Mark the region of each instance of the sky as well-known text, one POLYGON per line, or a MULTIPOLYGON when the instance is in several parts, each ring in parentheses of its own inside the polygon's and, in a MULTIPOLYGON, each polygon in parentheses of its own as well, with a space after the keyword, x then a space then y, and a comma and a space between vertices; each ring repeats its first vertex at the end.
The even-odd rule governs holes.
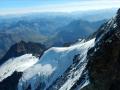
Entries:
POLYGON ((108 9, 115 8, 119 8, 120 6, 120 0, 0 0, 0 15, 13 14, 29 13, 36 12, 67 12, 80 11, 93 10, 108 9))

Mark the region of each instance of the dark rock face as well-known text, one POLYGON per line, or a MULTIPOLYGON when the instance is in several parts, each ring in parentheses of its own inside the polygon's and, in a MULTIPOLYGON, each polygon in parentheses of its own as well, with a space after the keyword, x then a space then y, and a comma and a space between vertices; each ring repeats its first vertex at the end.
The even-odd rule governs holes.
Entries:
POLYGON ((89 62, 88 63, 88 69, 91 83, 87 86, 82 89, 83 90, 120 90, 120 9, 119 9, 115 18, 110 20, 106 25, 101 28, 102 33, 99 33, 95 36, 99 36, 96 39, 96 43, 94 47, 93 48, 89 50, 88 55, 89 62))
POLYGON ((32 54, 35 56, 40 57, 46 49, 47 48, 43 45, 39 43, 27 42, 29 43, 27 43, 23 41, 20 42, 15 44, 8 50, 8 51, 4 57, 0 60, 0 64, 4 63, 5 61, 13 57, 17 57, 22 55, 31 53, 32 54))
POLYGON ((12 75, 5 79, 1 82, 0 83, 0 90, 17 90, 17 86, 20 78, 22 76, 22 72, 17 72, 15 71, 12 75))
POLYGON ((120 27, 120 8, 117 13, 117 20, 116 20, 119 27, 120 27))

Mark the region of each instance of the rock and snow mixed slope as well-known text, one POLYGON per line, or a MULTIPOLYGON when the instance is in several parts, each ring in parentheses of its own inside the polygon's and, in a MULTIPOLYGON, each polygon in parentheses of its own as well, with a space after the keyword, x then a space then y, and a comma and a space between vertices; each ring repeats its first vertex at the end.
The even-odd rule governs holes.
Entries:
POLYGON ((81 42, 76 44, 69 47, 59 48, 54 48, 56 47, 51 48, 44 53, 39 62, 38 62, 34 65, 28 69, 24 71, 22 76, 20 80, 19 79, 18 90, 24 90, 28 88, 32 88, 30 89, 34 90, 39 88, 41 90, 46 90, 56 79, 62 75, 63 75, 63 74, 70 66, 71 65, 73 64, 73 59, 75 55, 80 54, 82 57, 83 58, 82 61, 84 61, 87 53, 88 49, 94 45, 94 40, 96 39, 93 39, 87 42, 81 43, 81 42))
MULTIPOLYGON (((120 90, 120 74, 119 70, 120 68, 120 9, 119 9, 116 16, 115 16, 107 22, 102 26, 100 28, 94 35, 93 37, 96 37, 94 47, 89 50, 86 57, 88 62, 85 65, 85 58, 83 63, 80 61, 74 65, 75 64, 73 64, 68 72, 64 73, 64 75, 63 77, 58 79, 49 89, 50 90, 120 90), (87 64, 86 71, 84 67, 84 70, 82 67, 86 66, 87 64), (83 69, 83 73, 81 72, 82 70, 83 69)), ((82 60, 81 58, 77 58, 78 60, 82 60)))
MULTIPOLYGON (((81 61, 82 63, 85 59, 87 54, 88 49, 94 45, 94 40, 96 39, 91 39, 93 40, 87 41, 89 42, 81 41, 75 44, 70 46, 71 47, 64 47, 60 48, 54 47, 47 50, 40 59, 38 58, 37 58, 31 54, 26 54, 19 57, 8 59, 5 63, 0 66, 0 82, 2 86, 0 86, 1 87, 4 89, 3 85, 4 86, 6 86, 6 80, 8 80, 13 76, 15 72, 23 72, 22 76, 19 81, 17 89, 20 90, 25 90, 31 88, 29 89, 35 90, 37 89, 44 90, 48 89, 56 80, 58 78, 63 75, 68 68, 74 63, 74 57, 79 54, 80 55, 82 59, 81 61), (4 81, 3 83, 1 82, 4 81)), ((81 68, 81 74, 84 69, 85 68, 81 68)))
POLYGON ((13 58, 10 59, 2 65, 0 67, 0 81, 1 83, 3 79, 7 78, 7 77, 12 75, 15 71, 19 72, 23 72, 24 71, 28 68, 32 66, 37 62, 38 62, 39 59, 34 56, 31 55, 33 54, 26 54, 19 57, 15 58, 13 58))
POLYGON ((37 57, 41 57, 44 51, 47 49, 46 46, 40 43, 30 42, 21 41, 11 46, 10 48, 4 56, 4 58, 3 56, 1 60, 0 58, 0 65, 7 61, 9 59, 15 57, 13 58, 21 56, 25 54, 32 54, 32 55, 37 57))
POLYGON ((81 90, 120 90, 120 9, 119 9, 116 16, 109 21, 101 27, 99 31, 96 36, 97 36, 96 40, 94 41, 96 42, 95 46, 88 51, 89 52, 88 56, 89 60, 88 65, 89 76, 92 82, 81 90))

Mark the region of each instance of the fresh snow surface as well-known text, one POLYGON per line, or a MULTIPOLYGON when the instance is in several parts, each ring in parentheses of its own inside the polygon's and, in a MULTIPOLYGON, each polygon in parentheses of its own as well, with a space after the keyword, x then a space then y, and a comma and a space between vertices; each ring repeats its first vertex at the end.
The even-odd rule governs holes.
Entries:
POLYGON ((33 54, 27 54, 20 56, 21 57, 13 58, 9 59, 8 61, 1 66, 0 67, 0 82, 4 79, 13 74, 14 71, 22 72, 33 65, 37 62, 38 62, 39 59, 34 56, 31 55, 33 54))
MULTIPOLYGON (((96 39, 92 39, 92 40, 82 43, 81 42, 76 44, 69 47, 65 47, 61 48, 54 47, 47 50, 36 64, 24 71, 22 76, 20 80, 19 81, 18 86, 18 90, 23 90, 27 89, 30 84, 32 90, 35 90, 39 85, 39 89, 42 90, 46 90, 46 88, 47 88, 60 76, 67 70, 70 65, 72 65, 74 56, 79 54, 83 54, 82 53, 86 56, 88 50, 92 45, 93 47, 94 41, 96 39)), ((65 84, 68 85, 68 83, 65 84)), ((69 83, 71 84, 70 81, 69 83)))
MULTIPOLYGON (((72 86, 77 82, 77 79, 78 81, 81 76, 83 72, 83 70, 85 70, 87 63, 87 58, 86 60, 88 49, 94 46, 94 43, 95 39, 93 39, 87 42, 82 45, 81 49, 83 49, 80 54, 79 59, 80 57, 80 60, 77 65, 73 68, 72 69, 70 72, 69 76, 67 80, 62 86, 59 90, 71 90, 72 86)), ((78 90, 79 90, 88 84, 90 82, 87 80, 84 82, 81 82, 81 85, 83 83, 83 85, 79 87, 78 85, 78 90)))

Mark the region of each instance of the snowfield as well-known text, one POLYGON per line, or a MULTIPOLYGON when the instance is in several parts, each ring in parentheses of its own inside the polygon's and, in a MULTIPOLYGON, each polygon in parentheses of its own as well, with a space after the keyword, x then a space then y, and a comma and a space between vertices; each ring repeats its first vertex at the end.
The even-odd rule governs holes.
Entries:
MULTIPOLYGON (((85 60, 86 58, 87 52, 90 47, 94 46, 94 43, 95 39, 92 39, 92 40, 85 42, 80 43, 82 42, 80 42, 73 45, 69 47, 58 48, 56 47, 51 48, 45 52, 38 62, 29 68, 27 70, 23 71, 23 74, 20 80, 19 81, 18 86, 18 90, 24 90, 28 88, 30 85, 31 89, 32 90, 34 90, 38 88, 38 86, 40 90, 45 90, 59 77, 73 64, 73 60, 74 56, 80 54, 81 56, 85 56, 81 59, 81 62, 85 60)), ((82 67, 80 72, 80 70, 76 72, 77 74, 76 78, 68 80, 64 86, 60 88, 62 89, 59 90, 69 90, 68 86, 73 84, 77 77, 80 77, 81 73, 82 70, 83 72, 84 67, 83 65, 83 69, 82 67)))
MULTIPOLYGON (((0 66, 0 82, 6 78, 12 75, 15 71, 19 72, 23 72, 22 76, 19 81, 17 88, 19 90, 25 90, 31 88, 31 90, 35 90, 37 89, 41 90, 45 90, 51 86, 56 79, 64 74, 65 71, 73 64, 73 60, 75 56, 79 54, 81 59, 80 60, 78 64, 78 65, 84 62, 86 62, 86 58, 89 47, 90 48, 94 46, 94 43, 95 39, 93 39, 91 40, 86 42, 84 41, 80 41, 75 44, 68 47, 60 47, 62 48, 53 47, 44 52, 44 53, 40 59, 36 57, 31 54, 26 54, 19 57, 8 59, 4 64, 0 66)), ((76 71, 70 73, 68 80, 61 86, 60 90, 68 90, 71 88, 81 75, 86 65, 86 63, 85 63, 78 69, 76 69, 76 71), (74 77, 74 78, 71 77, 75 76, 74 77)))
POLYGON ((1 66, 0 67, 0 82, 4 79, 13 74, 14 72, 15 71, 22 72, 26 70, 28 68, 32 66, 37 62, 38 62, 39 59, 34 56, 31 55, 33 54, 26 54, 24 55, 23 55, 19 57, 16 58, 12 58, 10 59, 1 66))

